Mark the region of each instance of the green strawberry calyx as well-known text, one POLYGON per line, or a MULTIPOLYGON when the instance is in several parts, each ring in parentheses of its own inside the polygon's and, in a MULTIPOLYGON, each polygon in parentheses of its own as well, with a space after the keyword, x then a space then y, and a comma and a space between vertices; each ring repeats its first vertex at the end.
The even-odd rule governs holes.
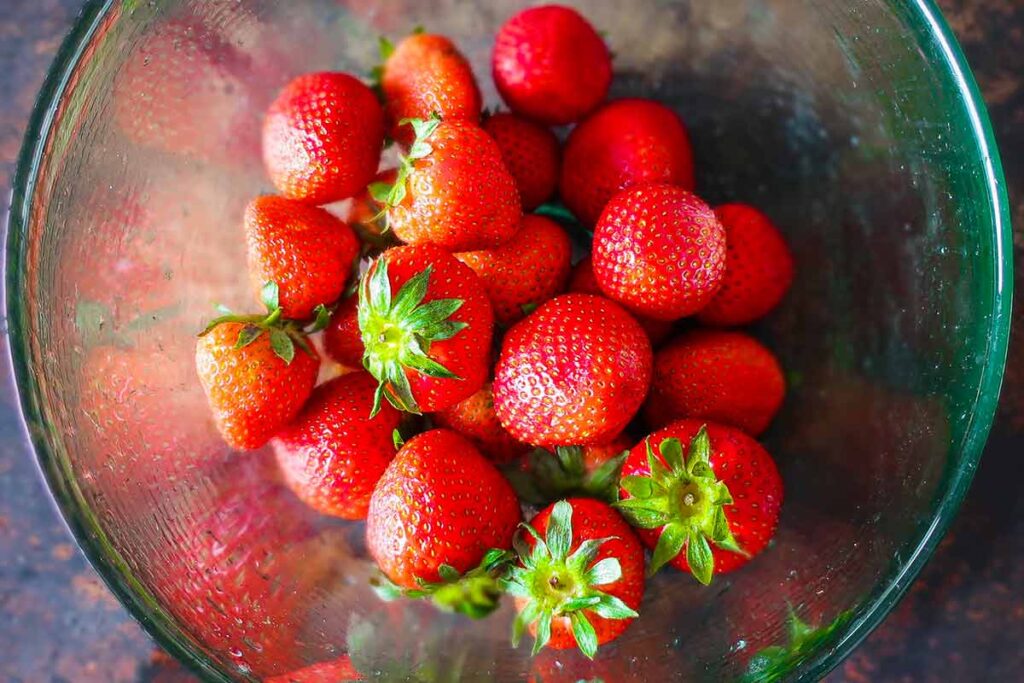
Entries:
POLYGON ((411 125, 415 134, 415 138, 407 153, 401 156, 395 181, 391 184, 380 182, 374 182, 369 187, 369 192, 373 199, 385 206, 383 213, 389 208, 398 206, 404 201, 408 193, 408 178, 413 171, 415 162, 429 156, 434 151, 429 140, 442 122, 441 117, 436 113, 427 119, 403 119, 398 125, 411 125))
POLYGON ((461 379, 432 358, 429 354, 431 343, 450 339, 467 327, 467 323, 449 319, 464 304, 462 299, 440 299, 424 302, 433 268, 428 266, 405 283, 396 294, 392 295, 386 255, 375 260, 364 275, 359 287, 358 321, 365 349, 364 366, 378 381, 371 416, 377 415, 384 397, 399 410, 415 413, 420 412, 407 375, 409 371, 436 378, 461 379))
POLYGON ((276 282, 269 281, 260 290, 261 299, 268 312, 264 314, 236 314, 223 307, 218 307, 222 315, 214 319, 199 333, 200 337, 205 336, 221 324, 230 323, 239 323, 243 325, 236 342, 235 349, 241 349, 251 344, 265 334, 269 335, 271 347, 275 355, 289 365, 294 359, 297 347, 313 357, 314 353, 308 343, 307 334, 324 329, 329 323, 331 314, 330 310, 322 304, 316 308, 314 319, 305 323, 283 318, 283 310, 280 305, 279 296, 279 287, 276 282))
POLYGON ((745 675, 740 679, 742 683, 763 683, 782 680, 812 655, 820 651, 850 619, 852 615, 849 611, 840 613, 830 624, 817 628, 800 619, 791 605, 787 622, 788 643, 784 645, 773 645, 756 652, 749 661, 745 675))
POLYGON ((685 461, 680 439, 666 438, 659 444, 660 459, 654 452, 650 438, 645 441, 649 475, 623 477, 619 484, 628 495, 614 505, 633 526, 644 529, 662 529, 649 567, 649 574, 653 574, 685 549, 687 563, 693 576, 704 585, 709 584, 714 573, 714 558, 710 543, 724 550, 745 554, 734 538, 724 508, 733 504, 733 499, 726 485, 718 479, 709 462, 711 446, 706 427, 702 427, 690 442, 685 461))
POLYGON ((587 615, 591 613, 606 619, 634 619, 639 614, 616 597, 602 591, 600 587, 617 582, 622 576, 621 564, 616 557, 608 557, 595 561, 600 547, 615 537, 585 540, 570 554, 573 538, 572 519, 573 507, 565 500, 555 503, 549 518, 544 539, 532 526, 524 524, 520 527, 535 540, 532 547, 521 533, 517 535, 513 543, 520 563, 510 567, 502 584, 506 592, 524 601, 513 624, 512 642, 516 647, 530 624, 537 624, 532 654, 536 654, 550 641, 552 621, 557 617, 568 617, 574 638, 581 652, 589 658, 594 658, 598 646, 596 633, 587 615))
POLYGON ((508 471, 507 476, 522 500, 537 505, 546 505, 558 499, 575 496, 595 498, 610 503, 617 501, 619 474, 629 450, 601 464, 597 469, 587 471, 581 446, 558 446, 554 452, 544 449, 535 449, 528 454, 525 471, 516 469, 508 471))
POLYGON ((510 551, 492 548, 485 555, 478 566, 462 575, 455 568, 447 564, 441 564, 437 571, 441 580, 437 582, 418 581, 419 589, 402 589, 383 576, 372 579, 371 585, 381 599, 389 601, 401 598, 414 599, 429 599, 435 606, 444 611, 458 613, 476 619, 486 617, 495 611, 503 594, 500 579, 513 556, 510 551))

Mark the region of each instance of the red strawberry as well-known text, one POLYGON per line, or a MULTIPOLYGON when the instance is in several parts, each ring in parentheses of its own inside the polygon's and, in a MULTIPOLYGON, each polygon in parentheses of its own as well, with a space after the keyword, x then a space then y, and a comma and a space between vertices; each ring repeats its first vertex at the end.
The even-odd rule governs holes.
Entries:
POLYGON ((605 298, 582 294, 567 294, 552 299, 511 329, 505 336, 495 373, 494 390, 495 410, 503 426, 517 439, 535 445, 575 445, 607 442, 621 432, 639 408, 648 390, 652 361, 650 342, 637 322, 619 306, 605 298))
POLYGON ((482 103, 480 93, 470 64, 449 39, 443 36, 423 33, 416 33, 404 39, 396 47, 382 40, 382 52, 385 60, 381 72, 381 89, 384 97, 387 118, 392 138, 406 145, 412 144, 414 130, 401 124, 406 119, 428 119, 435 115, 446 121, 464 121, 475 124, 479 122, 482 103))
POLYGON ((477 568, 490 549, 511 549, 512 537, 521 518, 518 502, 512 489, 498 471, 469 442, 451 430, 437 429, 416 436, 404 444, 376 486, 371 499, 366 531, 369 551, 385 575, 399 587, 418 590, 422 582, 435 583, 445 580, 451 569, 461 574, 477 568))
POLYGON ((497 143, 479 127, 465 122, 441 122, 436 119, 411 121, 416 134, 416 141, 402 160, 397 179, 386 196, 388 223, 398 238, 407 243, 434 243, 452 252, 494 248, 509 240, 519 228, 522 212, 514 180, 505 167, 497 143))
POLYGON ((636 617, 644 593, 644 553, 641 543, 619 514, 603 502, 585 498, 575 498, 559 502, 541 511, 530 523, 527 536, 517 540, 520 565, 512 567, 505 583, 506 590, 516 597, 517 616, 513 628, 513 643, 517 644, 527 627, 535 639, 532 653, 536 654, 545 646, 557 649, 579 648, 586 657, 593 658, 599 646, 619 637, 636 617))
POLYGON ((512 113, 498 113, 484 119, 483 127, 497 143, 506 166, 515 180, 524 211, 532 211, 554 195, 558 187, 561 151, 558 139, 550 130, 512 113))
POLYGON ((726 269, 722 286, 718 293, 698 315, 699 319, 706 324, 727 326, 748 324, 766 315, 779 304, 791 286, 794 275, 793 257, 783 237, 767 216, 753 207, 742 204, 727 204, 716 208, 715 212, 726 231, 726 269))
POLYGON ((235 162, 249 163, 259 157, 258 137, 250 124, 253 90, 242 76, 252 68, 239 51, 221 35, 201 22, 187 19, 159 22, 142 35, 137 46, 130 50, 122 67, 116 71, 113 87, 113 117, 127 138, 136 144, 172 154, 190 156, 202 161, 235 162))
POLYGON ((591 111, 604 99, 612 80, 611 55, 603 40, 593 27, 574 9, 556 5, 548 5, 524 10, 507 21, 497 33, 492 59, 494 81, 502 97, 514 112, 550 125, 560 125, 578 121, 591 111))
MULTIPOLYGON (((592 258, 588 256, 574 266, 569 283, 568 291, 572 292, 592 294, 604 296, 593 273, 592 258)), ((637 321, 645 331, 654 347, 659 345, 671 335, 674 326, 671 321, 659 320, 639 315, 634 315, 637 321)))
POLYGON ((594 273, 601 289, 609 296, 639 314, 663 320, 673 320, 695 313, 705 306, 717 292, 724 276, 725 256, 725 232, 710 208, 696 196, 685 190, 667 185, 649 185, 624 191, 609 202, 595 230, 592 256, 594 273))
POLYGON ((383 405, 374 418, 369 416, 373 404, 376 381, 363 371, 338 377, 316 388, 303 410, 296 419, 274 439, 275 453, 286 482, 301 500, 320 513, 347 519, 365 519, 374 486, 395 454, 393 434, 401 419, 400 413, 389 405, 383 405))
POLYGON ((584 446, 557 446, 553 453, 543 449, 535 449, 522 464, 523 476, 509 475, 522 500, 530 503, 543 505, 555 500, 569 496, 591 497, 611 502, 617 499, 619 472, 632 443, 628 436, 620 435, 609 443, 584 446))
POLYGON ((272 312, 264 321, 258 316, 226 316, 215 321, 201 334, 196 347, 196 368, 219 430, 225 441, 235 449, 252 450, 262 446, 299 413, 312 391, 319 369, 319 359, 302 338, 290 325, 283 329, 272 322, 280 317, 280 309, 276 305, 276 296, 268 296, 268 308, 272 312))
POLYGON ((358 297, 350 296, 341 301, 324 332, 324 345, 327 355, 335 361, 348 368, 355 369, 361 369, 365 350, 358 321, 358 297))
POLYGON ((675 185, 691 191, 694 187, 694 172, 691 146, 685 126, 675 113, 660 103, 642 99, 624 99, 607 104, 575 128, 566 143, 560 182, 561 197, 568 207, 584 225, 595 225, 609 201, 622 190, 645 184, 660 183, 675 185))
POLYGON ((495 463, 502 464, 510 462, 526 453, 529 447, 513 438, 501 425, 494 410, 492 387, 489 382, 476 393, 463 401, 433 415, 434 421, 438 426, 454 430, 472 442, 484 455, 495 463))
POLYGON ((728 331, 698 330, 681 336, 655 354, 651 390, 644 407, 644 416, 651 427, 656 429, 682 418, 704 419, 739 428, 755 437, 765 430, 781 406, 785 392, 785 381, 782 369, 771 351, 745 333, 728 331))
POLYGON ((709 584, 713 574, 736 570, 766 548, 777 527, 783 495, 782 481, 771 457, 754 439, 734 428, 692 420, 680 420, 649 436, 631 450, 622 470, 621 501, 615 505, 638 530, 640 537, 654 552, 651 563, 651 574, 668 562, 683 571, 688 571, 703 584, 709 584), (684 461, 683 443, 690 444, 684 461))
POLYGON ((371 180, 377 171, 384 137, 384 119, 382 110, 373 92, 359 80, 347 74, 323 72, 300 76, 287 85, 268 110, 263 130, 263 153, 267 172, 280 193, 289 198, 318 206, 357 195, 371 180))
POLYGON ((330 305, 340 297, 345 288, 359 250, 358 240, 349 226, 325 210, 281 197, 265 196, 253 201, 246 210, 245 221, 250 276, 258 290, 271 281, 278 284, 282 316, 300 321, 310 318, 317 307, 330 305))
POLYGON ((520 229, 508 242, 492 250, 456 253, 455 257, 470 267, 481 279, 494 308, 496 322, 507 326, 519 320, 543 302, 564 291, 571 267, 571 242, 565 231, 550 219, 535 215, 525 215, 522 220, 520 229))
POLYGON ((265 683, 343 683, 349 681, 363 680, 363 676, 353 665, 348 655, 344 655, 338 659, 314 664, 295 671, 268 679, 265 683))
POLYGON ((392 248, 376 260, 364 277, 360 287, 358 317, 366 352, 367 368, 380 383, 374 403, 376 411, 383 396, 399 409, 411 412, 435 412, 456 404, 477 392, 488 379, 493 328, 493 313, 482 283, 473 271, 437 246, 427 244, 392 248))

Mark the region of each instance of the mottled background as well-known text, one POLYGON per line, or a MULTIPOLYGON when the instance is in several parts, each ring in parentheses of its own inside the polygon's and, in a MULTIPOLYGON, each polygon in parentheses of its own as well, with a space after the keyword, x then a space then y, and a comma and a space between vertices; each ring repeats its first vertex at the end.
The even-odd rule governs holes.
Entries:
MULTIPOLYGON (((1019 460, 1024 454, 1024 306, 1017 305, 1014 322, 1016 344, 1012 346, 999 420, 967 501, 953 529, 900 606, 867 642, 829 678, 831 682, 1020 680, 1024 675, 1024 501, 1019 494, 1019 460)), ((54 682, 97 683, 194 681, 192 677, 156 647, 114 599, 74 545, 43 486, 32 457, 23 440, 10 373, 5 361, 0 369, 0 561, 0 683, 54 682)), ((1014 216, 1018 303, 1024 300, 1024 159, 1019 153, 1024 147, 1024 0, 939 0, 966 52, 989 107, 1003 156, 1014 216)), ((0 0, 0 187, 8 197, 14 162, 35 96, 58 45, 77 14, 81 0, 0 0)))

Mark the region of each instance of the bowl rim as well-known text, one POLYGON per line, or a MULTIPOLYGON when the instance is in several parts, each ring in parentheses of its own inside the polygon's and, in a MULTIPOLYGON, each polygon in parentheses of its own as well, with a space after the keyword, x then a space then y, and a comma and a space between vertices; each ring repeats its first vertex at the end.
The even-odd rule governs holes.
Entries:
MULTIPOLYGON (((158 644, 206 680, 230 682, 235 679, 212 663, 199 644, 181 630, 133 576, 91 513, 65 464, 55 452, 46 422, 41 392, 32 375, 28 317, 25 306, 24 250, 38 176, 59 108, 74 73, 103 22, 116 10, 124 7, 123 0, 87 0, 56 55, 37 98, 26 131, 14 174, 3 261, 2 298, 8 321, 9 361, 16 382, 23 424, 41 474, 58 511, 91 565, 129 613, 158 644)), ((929 524, 904 562, 887 572, 872 595, 864 599, 833 641, 798 666, 795 672, 800 681, 818 680, 842 662, 893 610, 935 550, 951 524, 973 478, 995 416, 1009 342, 1013 283, 1011 216, 1003 170, 992 126, 977 84, 959 44, 934 0, 907 0, 913 38, 938 47, 937 69, 954 88, 970 122, 970 136, 982 165, 993 224, 993 289, 990 331, 979 381, 980 390, 960 451, 960 462, 943 479, 944 490, 929 524)))

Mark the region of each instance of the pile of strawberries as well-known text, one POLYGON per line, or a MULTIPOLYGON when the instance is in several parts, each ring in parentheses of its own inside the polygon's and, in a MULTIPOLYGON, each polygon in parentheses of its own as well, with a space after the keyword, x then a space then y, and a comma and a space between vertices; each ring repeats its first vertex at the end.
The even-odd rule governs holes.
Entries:
POLYGON ((772 352, 736 327, 764 317, 781 301, 793 279, 793 260, 779 232, 761 212, 740 203, 711 208, 695 194, 693 161, 687 130, 675 112, 650 99, 605 100, 613 76, 611 55, 599 33, 573 9, 552 5, 529 9, 509 19, 494 40, 493 77, 510 113, 486 114, 469 62, 446 37, 417 32, 395 46, 384 41, 376 91, 355 76, 320 72, 295 78, 270 107, 263 132, 264 165, 279 195, 254 199, 244 217, 251 277, 267 311, 249 316, 225 312, 199 336, 195 363, 218 426, 228 444, 243 451, 272 444, 284 479, 301 500, 322 514, 365 522, 368 548, 383 574, 377 588, 383 595, 430 599, 444 608, 479 618, 492 612, 503 593, 515 598, 514 642, 532 633, 535 649, 577 647, 590 658, 638 617, 646 577, 669 563, 707 585, 714 574, 738 569, 763 550, 776 530, 783 489, 774 461, 754 438, 767 427, 784 399, 784 376, 772 352), (592 236, 591 254, 574 265, 568 231, 592 236), (550 128, 575 124, 563 145, 550 128), (381 161, 390 143, 399 151, 396 164, 381 161), (336 361, 322 373, 321 353, 336 361), (522 515, 541 508, 526 525, 522 515))

